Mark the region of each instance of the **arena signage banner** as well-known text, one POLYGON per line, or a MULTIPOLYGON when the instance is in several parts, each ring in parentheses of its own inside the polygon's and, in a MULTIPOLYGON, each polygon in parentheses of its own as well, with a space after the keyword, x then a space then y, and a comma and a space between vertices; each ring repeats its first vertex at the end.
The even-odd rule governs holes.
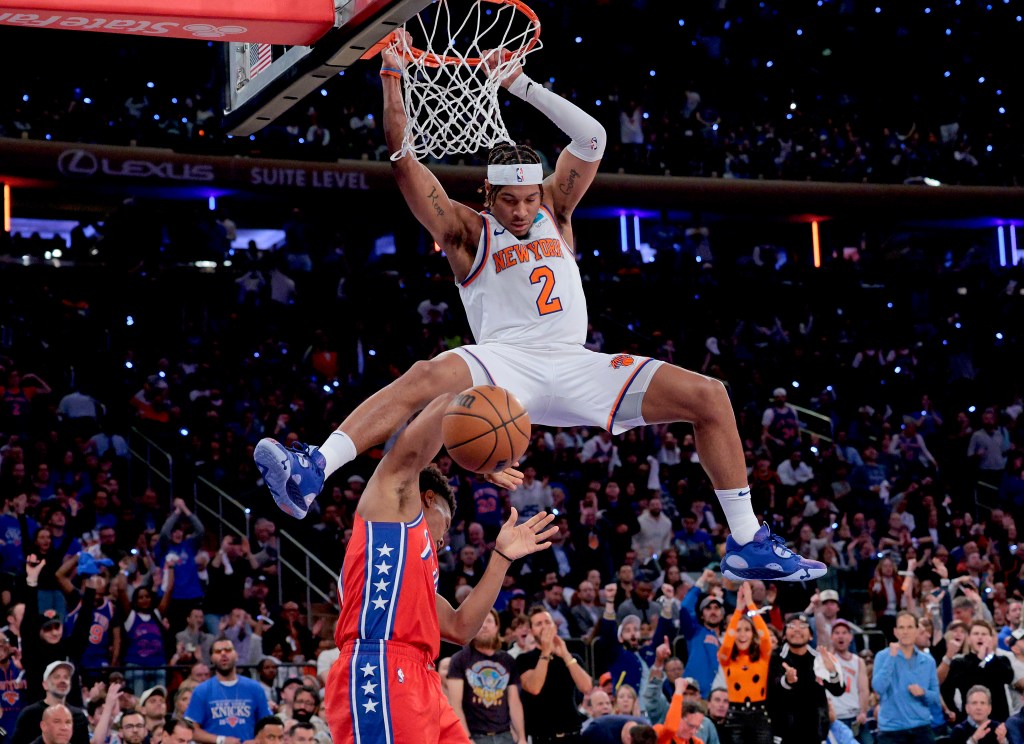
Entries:
MULTIPOLYGON (((127 194, 143 189, 178 189, 213 196, 222 189, 257 194, 337 194, 367 192, 396 194, 397 186, 388 161, 362 160, 322 162, 177 153, 167 149, 82 144, 0 137, 0 181, 21 188, 59 187, 84 192, 99 188, 127 194)), ((608 207, 612 211, 594 216, 620 219, 623 209, 702 209, 714 214, 766 215, 774 219, 787 214, 790 220, 800 222, 847 215, 860 220, 865 210, 890 219, 967 219, 993 226, 1014 223, 1022 218, 1022 189, 1018 187, 958 186, 935 187, 854 183, 836 183, 601 174, 588 194, 598 212, 608 207)), ((478 166, 433 165, 450 196, 471 203, 478 201, 485 170, 478 166)))
POLYGON ((91 184, 195 187, 200 186, 256 191, 283 189, 309 189, 323 191, 364 191, 385 185, 394 188, 388 163, 320 163, 280 160, 224 157, 205 157, 159 149, 101 146, 6 139, 0 139, 0 181, 4 176, 32 178, 67 183, 91 184))
POLYGON ((308 45, 320 38, 335 25, 335 9, 332 0, 210 0, 180 0, 158 4, 128 0, 74 0, 70 4, 61 0, 0 0, 0 25, 31 28, 72 29, 153 37, 167 37, 221 41, 247 41, 285 45, 308 45))

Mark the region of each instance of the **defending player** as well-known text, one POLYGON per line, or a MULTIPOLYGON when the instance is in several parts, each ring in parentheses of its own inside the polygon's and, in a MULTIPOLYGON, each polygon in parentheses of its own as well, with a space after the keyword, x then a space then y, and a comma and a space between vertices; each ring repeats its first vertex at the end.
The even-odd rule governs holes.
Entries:
MULTIPOLYGON (((572 213, 596 175, 607 137, 601 124, 569 101, 537 84, 516 67, 501 83, 509 92, 541 111, 572 140, 559 156, 554 173, 545 180, 538 155, 528 147, 502 144, 489 152, 484 213, 450 200, 432 172, 408 156, 392 162, 394 175, 410 209, 447 255, 477 344, 451 350, 431 360, 417 362, 399 379, 361 404, 322 446, 287 450, 271 438, 258 443, 254 457, 279 507, 300 519, 322 488, 325 478, 365 449, 386 439, 415 411, 443 392, 459 392, 478 383, 506 387, 519 397, 534 423, 551 426, 600 426, 615 434, 646 424, 686 421, 693 424, 699 458, 717 492, 731 531, 721 569, 730 579, 805 580, 824 575, 825 565, 794 554, 765 525, 760 526, 752 509, 742 448, 728 393, 717 380, 650 358, 595 353, 583 348, 587 325, 586 301, 573 249, 572 213)), ((398 151, 406 122, 402 99, 399 56, 389 49, 383 54, 384 124, 389 150, 398 151)), ((500 486, 515 487, 518 472, 505 472, 494 479, 500 486)))
POLYGON ((438 656, 441 636, 463 645, 475 636, 498 595, 507 567, 516 559, 546 548, 557 527, 547 527, 554 517, 541 512, 517 527, 515 508, 495 539, 495 549, 481 580, 457 610, 436 592, 438 577, 437 550, 441 550, 454 506, 454 496, 445 476, 435 467, 427 467, 442 445, 440 420, 453 395, 439 396, 406 428, 377 467, 359 501, 342 572, 341 613, 334 635, 341 655, 331 668, 326 687, 326 716, 335 743, 382 744, 386 742, 469 742, 464 729, 445 697, 432 662, 438 656))

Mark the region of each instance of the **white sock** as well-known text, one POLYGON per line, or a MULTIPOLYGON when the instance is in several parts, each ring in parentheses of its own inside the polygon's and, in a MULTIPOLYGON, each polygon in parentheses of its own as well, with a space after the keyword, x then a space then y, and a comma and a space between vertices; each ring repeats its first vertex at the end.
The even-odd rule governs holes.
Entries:
POLYGON ((752 540, 760 525, 752 509, 751 502, 750 487, 715 490, 722 507, 733 538, 740 545, 746 544, 752 540))
POLYGON ((346 434, 340 430, 332 433, 319 449, 320 453, 324 456, 326 462, 324 470, 325 480, 341 467, 355 459, 358 453, 352 439, 346 434))

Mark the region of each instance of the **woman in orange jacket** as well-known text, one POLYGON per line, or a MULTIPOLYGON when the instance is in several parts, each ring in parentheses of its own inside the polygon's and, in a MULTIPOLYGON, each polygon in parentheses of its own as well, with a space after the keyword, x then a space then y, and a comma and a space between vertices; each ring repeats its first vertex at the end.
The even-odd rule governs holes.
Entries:
POLYGON ((731 618, 718 654, 718 659, 725 675, 729 704, 722 737, 723 744, 772 744, 771 724, 766 705, 769 666, 772 650, 771 638, 767 625, 753 602, 749 583, 743 583, 737 594, 737 607, 731 618))

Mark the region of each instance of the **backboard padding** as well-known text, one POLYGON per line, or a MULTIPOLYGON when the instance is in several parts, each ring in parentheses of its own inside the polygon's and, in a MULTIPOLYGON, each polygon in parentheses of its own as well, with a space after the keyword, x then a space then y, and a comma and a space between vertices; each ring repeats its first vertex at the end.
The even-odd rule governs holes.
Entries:
POLYGON ((227 71, 223 102, 225 131, 236 136, 246 136, 268 125, 333 76, 355 63, 374 45, 430 4, 431 0, 352 0, 337 8, 336 27, 310 46, 294 46, 273 50, 276 57, 266 68, 251 77, 238 71, 247 67, 253 50, 246 44, 230 43, 224 45, 224 61, 227 71))

